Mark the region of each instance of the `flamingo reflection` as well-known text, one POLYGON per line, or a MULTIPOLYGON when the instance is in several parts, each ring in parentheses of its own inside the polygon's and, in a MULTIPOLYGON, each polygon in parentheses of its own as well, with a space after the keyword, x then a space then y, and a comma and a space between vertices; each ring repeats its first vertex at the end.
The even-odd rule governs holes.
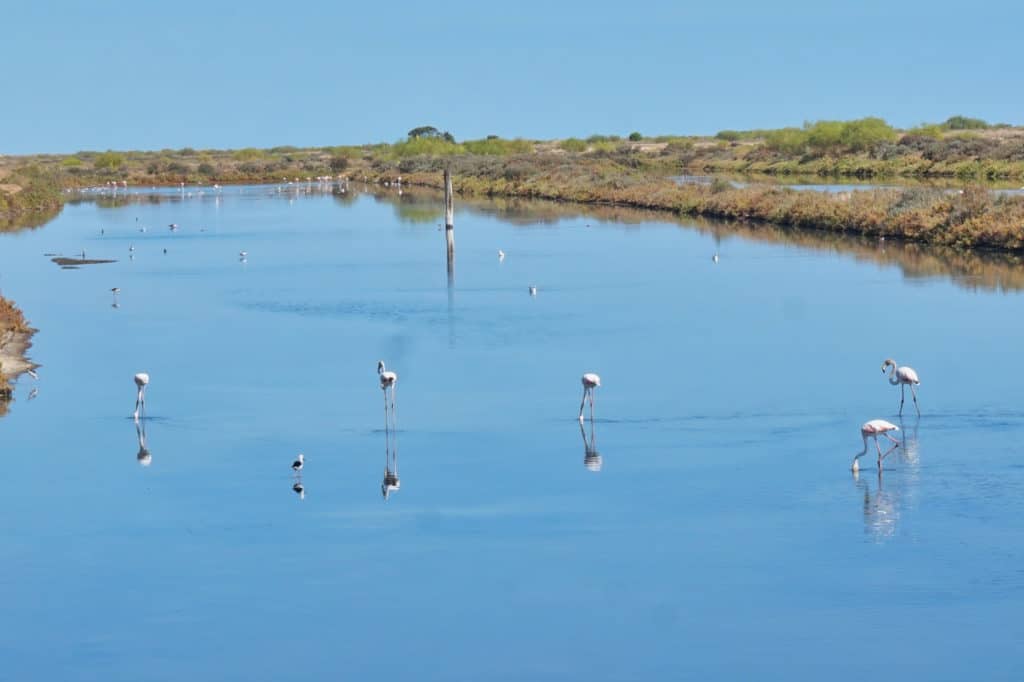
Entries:
POLYGON ((389 499, 391 493, 400 490, 400 482, 398 464, 397 441, 397 433, 393 433, 390 429, 386 428, 385 433, 385 444, 386 448, 385 459, 385 469, 382 483, 381 484, 381 492, 384 500, 389 499))
POLYGON ((594 431, 594 424, 592 420, 590 423, 590 430, 589 441, 582 422, 580 422, 581 437, 584 445, 584 465, 587 470, 594 472, 600 472, 603 462, 601 454, 596 450, 596 441, 594 431))
POLYGON ((862 480, 858 472, 853 472, 853 479, 857 488, 861 490, 863 495, 862 510, 865 532, 876 540, 882 540, 894 536, 899 516, 898 497, 883 487, 883 472, 880 468, 877 472, 877 484, 873 493, 868 482, 870 477, 866 476, 862 480))
POLYGON ((135 421, 138 443, 137 461, 141 466, 146 467, 150 466, 152 462, 152 456, 146 444, 145 421, 135 421))

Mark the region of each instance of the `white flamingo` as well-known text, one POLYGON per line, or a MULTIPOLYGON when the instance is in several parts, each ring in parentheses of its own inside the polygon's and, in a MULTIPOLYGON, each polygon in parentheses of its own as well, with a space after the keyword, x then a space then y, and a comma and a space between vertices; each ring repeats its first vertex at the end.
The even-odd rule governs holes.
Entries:
POLYGON ((853 460, 851 468, 853 472, 859 471, 859 458, 867 453, 867 438, 873 436, 878 454, 878 468, 881 470, 884 457, 877 440, 878 436, 881 435, 894 443, 894 447, 899 447, 899 441, 888 435, 888 432, 895 431, 900 431, 899 427, 885 420, 879 419, 874 419, 863 424, 861 428, 861 432, 864 445, 862 451, 856 454, 853 460))
POLYGON ((139 420, 140 410, 144 411, 145 392, 145 388, 148 384, 150 379, 148 373, 138 373, 134 375, 134 381, 138 389, 136 406, 132 417, 137 421, 139 420))
POLYGON ((893 385, 899 385, 901 389, 901 398, 899 412, 901 416, 905 397, 905 388, 908 384, 911 390, 914 403, 918 416, 920 416, 920 412, 916 395, 915 386, 920 385, 920 381, 915 370, 907 366, 899 367, 894 359, 889 358, 885 360, 882 366, 883 375, 891 365, 889 373, 889 383, 893 385))
POLYGON ((396 372, 386 370, 385 364, 383 360, 378 362, 378 370, 380 386, 384 394, 386 425, 386 431, 390 429, 393 422, 394 424, 394 430, 397 430, 397 421, 395 413, 395 390, 398 377, 396 372), (391 391, 390 416, 391 421, 389 421, 389 416, 388 397, 387 392, 390 387, 391 391))
POLYGON ((584 408, 589 395, 590 405, 590 417, 592 422, 594 418, 594 392, 595 388, 601 386, 601 381, 599 375, 592 373, 586 373, 582 375, 581 381, 583 386, 583 395, 580 407, 579 418, 581 422, 584 420, 584 408))

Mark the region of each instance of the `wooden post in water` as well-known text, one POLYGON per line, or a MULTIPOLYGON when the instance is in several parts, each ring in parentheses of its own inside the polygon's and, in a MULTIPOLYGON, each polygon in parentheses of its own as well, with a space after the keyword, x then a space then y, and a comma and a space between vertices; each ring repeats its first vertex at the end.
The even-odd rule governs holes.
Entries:
POLYGON ((454 270, 455 247, 454 244, 454 211, 453 194, 451 174, 450 168, 446 167, 444 173, 445 211, 445 232, 447 248, 447 265, 449 278, 452 278, 454 270))

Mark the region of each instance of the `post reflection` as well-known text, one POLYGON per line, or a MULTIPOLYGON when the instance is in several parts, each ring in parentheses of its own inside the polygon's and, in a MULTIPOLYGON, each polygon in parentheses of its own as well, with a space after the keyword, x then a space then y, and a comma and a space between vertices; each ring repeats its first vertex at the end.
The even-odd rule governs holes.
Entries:
POLYGON ((138 443, 137 461, 141 466, 146 467, 150 466, 152 462, 152 456, 146 444, 145 421, 135 421, 135 425, 138 443))
POLYGON ((584 423, 580 421, 580 431, 584 446, 584 465, 587 470, 594 472, 600 472, 603 462, 601 454, 596 450, 596 442, 593 422, 591 420, 589 439, 584 428, 584 423))
POLYGON ((390 495, 400 489, 400 482, 398 466, 397 439, 397 430, 393 432, 390 428, 385 428, 385 467, 381 490, 382 496, 385 501, 389 499, 390 495))

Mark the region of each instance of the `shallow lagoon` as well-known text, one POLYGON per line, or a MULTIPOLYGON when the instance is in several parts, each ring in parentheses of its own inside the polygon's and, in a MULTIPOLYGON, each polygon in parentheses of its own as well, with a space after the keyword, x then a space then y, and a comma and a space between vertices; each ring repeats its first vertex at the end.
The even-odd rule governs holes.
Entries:
POLYGON ((39 329, 31 356, 42 365, 38 382, 22 379, 0 433, 9 473, 0 513, 7 521, 0 588, 4 609, 0 656, 9 679, 143 680, 362 679, 382 674, 392 679, 863 679, 1020 679, 1024 590, 1024 413, 1022 299, 1014 262, 958 261, 946 252, 768 232, 633 213, 588 213, 558 205, 502 203, 457 204, 455 279, 449 290, 437 198, 229 187, 220 192, 73 204, 45 228, 0 236, 0 285, 39 329), (922 418, 903 417, 905 446, 890 456, 880 481, 870 455, 856 480, 848 470, 863 420, 895 417, 899 397, 878 369, 888 355, 919 370, 922 418), (376 360, 398 371, 400 489, 381 497, 386 445, 376 360), (151 464, 140 467, 131 376, 150 372, 145 445, 151 464), (593 432, 576 421, 583 371, 601 373, 593 432), (42 254, 79 255, 118 261, 64 271, 42 254), (304 500, 292 490, 291 460, 305 452, 304 500))

